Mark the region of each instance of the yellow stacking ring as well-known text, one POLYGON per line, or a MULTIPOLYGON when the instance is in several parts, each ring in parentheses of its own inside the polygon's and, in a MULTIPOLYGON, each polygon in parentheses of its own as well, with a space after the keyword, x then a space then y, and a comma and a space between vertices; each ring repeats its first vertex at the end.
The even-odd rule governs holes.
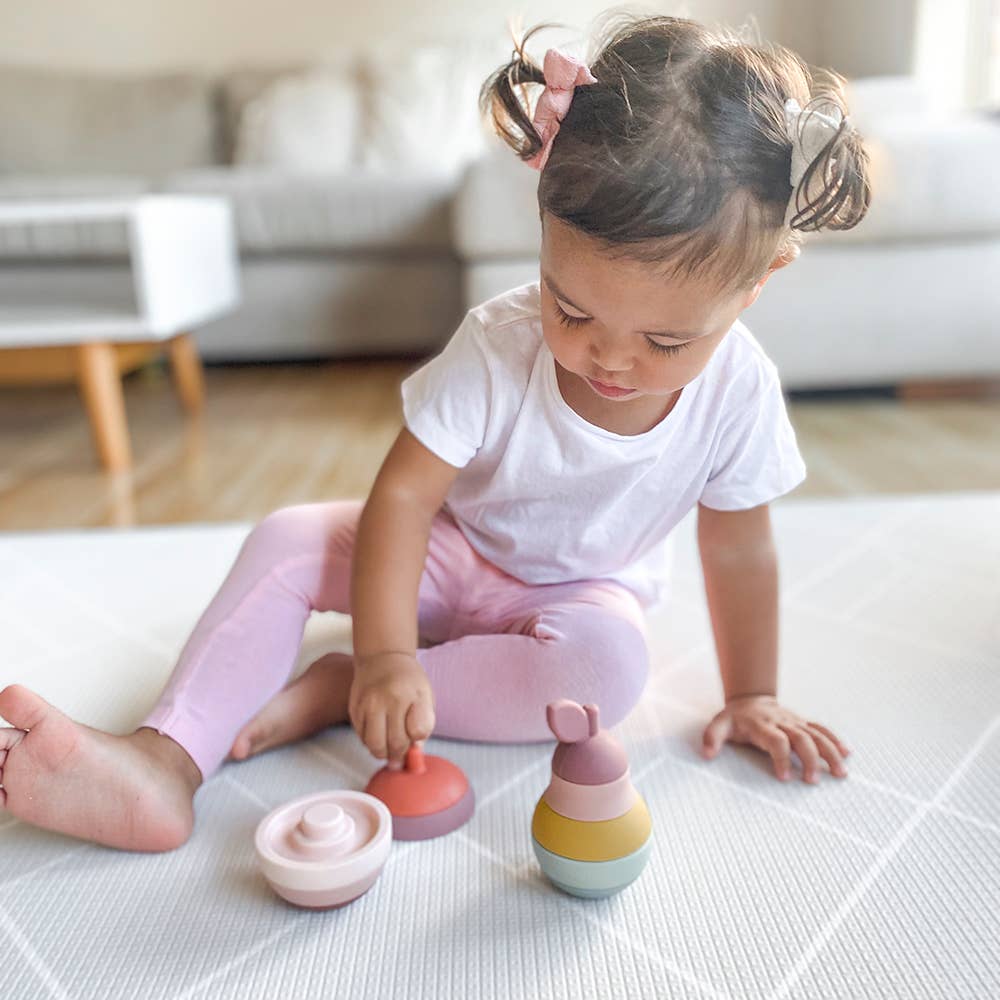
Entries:
POLYGON ((614 819, 595 822, 587 822, 570 819, 554 811, 543 798, 539 800, 532 820, 532 835, 543 848, 557 855, 580 861, 608 861, 620 858, 639 850, 651 834, 651 819, 644 800, 637 795, 635 804, 628 812, 614 819))

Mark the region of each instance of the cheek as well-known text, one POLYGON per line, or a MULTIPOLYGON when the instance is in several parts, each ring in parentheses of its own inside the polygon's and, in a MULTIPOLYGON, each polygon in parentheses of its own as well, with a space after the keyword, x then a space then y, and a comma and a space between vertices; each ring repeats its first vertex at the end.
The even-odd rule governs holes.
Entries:
POLYGON ((552 354, 559 358, 575 357, 586 347, 586 338, 577 331, 564 327, 554 320, 547 322, 543 322, 543 332, 544 338, 552 354))
POLYGON ((708 345, 700 345, 684 352, 676 358, 676 370, 682 374, 689 380, 698 376, 705 368, 711 359, 719 343, 715 342, 708 345))
POLYGON ((699 347, 685 350, 676 354, 659 354, 643 349, 648 355, 648 360, 644 359, 643 366, 652 383, 661 382, 675 388, 680 385, 688 383, 698 376, 707 365, 713 352, 699 347))

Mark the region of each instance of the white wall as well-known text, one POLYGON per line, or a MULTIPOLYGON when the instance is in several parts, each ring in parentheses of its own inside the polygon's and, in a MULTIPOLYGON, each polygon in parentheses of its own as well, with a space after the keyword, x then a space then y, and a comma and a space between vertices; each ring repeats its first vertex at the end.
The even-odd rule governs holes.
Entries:
MULTIPOLYGON (((134 71, 181 67, 216 71, 244 64, 280 64, 320 58, 326 53, 388 37, 418 39, 498 35, 505 38, 507 17, 520 14, 526 27, 541 21, 558 21, 582 30, 596 14, 612 6, 605 0, 547 0, 523 4, 511 0, 335 0, 0 0, 0 62, 115 71, 134 71)), ((752 15, 762 36, 783 42, 787 7, 796 5, 794 0, 692 0, 686 3, 630 3, 630 9, 696 17, 702 21, 741 25, 752 15)), ((811 37, 811 30, 802 31, 802 18, 793 18, 792 37, 811 37)))
POLYGON ((848 76, 909 74, 914 69, 916 34, 919 0, 838 0, 834 4, 820 1, 817 8, 818 60, 848 76))
POLYGON ((989 99, 989 62, 995 58, 989 33, 989 10, 981 0, 920 0, 917 20, 915 62, 916 72, 925 83, 934 106, 942 111, 980 103, 984 99, 989 99))
MULTIPOLYGON (((348 0, 0 0, 0 62, 112 71, 189 68, 217 71, 240 65, 297 63, 319 58, 335 50, 389 38, 418 40, 493 35, 506 39, 506 20, 519 15, 526 26, 543 21, 561 22, 582 33, 598 13, 613 5, 601 0, 348 0)), ((658 2, 628 3, 628 9, 694 17, 705 22, 741 26, 753 19, 762 38, 787 44, 812 63, 831 66, 849 76, 909 72, 917 61, 917 27, 930 7, 952 12, 941 16, 955 30, 954 9, 973 0, 688 0, 658 2)), ((936 29, 924 32, 925 47, 939 37, 936 29)), ((560 36, 552 32, 543 44, 560 44, 560 36)))
POLYGON ((816 6, 816 60, 849 76, 912 74, 921 79, 931 105, 945 112, 978 104, 988 99, 988 77, 992 55, 989 36, 989 14, 996 0, 839 0, 835 4, 821 0, 807 0, 816 6))

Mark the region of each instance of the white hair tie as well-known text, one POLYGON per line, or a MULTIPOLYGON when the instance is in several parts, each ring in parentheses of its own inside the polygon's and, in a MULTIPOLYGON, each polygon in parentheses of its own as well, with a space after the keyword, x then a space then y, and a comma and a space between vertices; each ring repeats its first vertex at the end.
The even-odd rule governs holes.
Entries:
POLYGON ((842 124, 848 120, 841 112, 834 116, 810 109, 804 112, 795 98, 789 98, 784 105, 786 133, 792 145, 790 180, 792 191, 785 220, 787 226, 796 213, 796 199, 799 186, 810 165, 839 130, 842 124))

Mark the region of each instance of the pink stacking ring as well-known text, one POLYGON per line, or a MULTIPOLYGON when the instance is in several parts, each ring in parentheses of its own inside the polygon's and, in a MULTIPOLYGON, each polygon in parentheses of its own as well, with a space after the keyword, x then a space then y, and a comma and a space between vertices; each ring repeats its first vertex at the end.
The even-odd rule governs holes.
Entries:
POLYGON ((627 813, 635 804, 637 793, 631 782, 629 768, 621 776, 613 781, 596 785, 583 785, 567 781, 553 774, 543 797, 553 810, 566 818, 587 822, 598 822, 614 819, 627 813))

